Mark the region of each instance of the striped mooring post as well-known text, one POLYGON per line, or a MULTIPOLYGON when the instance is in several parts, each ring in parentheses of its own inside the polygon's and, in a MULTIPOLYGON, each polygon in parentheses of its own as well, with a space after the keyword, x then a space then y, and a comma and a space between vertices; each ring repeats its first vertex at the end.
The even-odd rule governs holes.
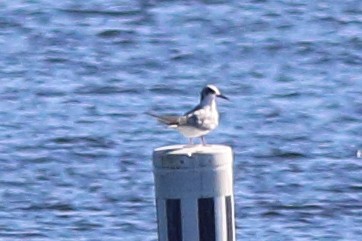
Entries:
POLYGON ((155 149, 153 153, 153 166, 155 182, 156 201, 159 241, 235 241, 234 201, 233 194, 233 155, 231 147, 220 145, 197 145, 191 146, 175 145, 162 147, 155 149))

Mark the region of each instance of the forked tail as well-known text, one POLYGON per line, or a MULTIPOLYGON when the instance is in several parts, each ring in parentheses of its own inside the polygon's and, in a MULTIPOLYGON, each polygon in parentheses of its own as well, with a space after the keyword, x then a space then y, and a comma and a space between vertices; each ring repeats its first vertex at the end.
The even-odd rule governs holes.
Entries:
POLYGON ((171 127, 178 127, 176 126, 180 125, 182 117, 173 115, 159 115, 152 112, 146 112, 146 114, 156 118, 160 123, 167 125, 171 127))

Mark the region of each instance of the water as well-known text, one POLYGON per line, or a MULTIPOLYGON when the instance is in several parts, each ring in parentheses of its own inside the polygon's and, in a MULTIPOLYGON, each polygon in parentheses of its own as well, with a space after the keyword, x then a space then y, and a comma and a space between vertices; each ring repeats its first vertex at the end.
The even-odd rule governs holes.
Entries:
POLYGON ((362 160, 355 155, 362 147, 361 135, 362 101, 362 27, 361 2, 356 0, 336 1, 268 1, 264 0, 230 1, 215 0, 193 1, 68 1, 32 0, 26 1, 1 1, 0 7, 0 240, 103 240, 152 241, 157 240, 151 156, 153 148, 187 141, 177 133, 163 128, 143 113, 150 110, 166 113, 183 113, 193 106, 204 83, 215 83, 233 102, 220 102, 221 126, 207 137, 207 142, 226 144, 233 147, 235 154, 235 188, 237 239, 253 241, 362 240, 362 160))

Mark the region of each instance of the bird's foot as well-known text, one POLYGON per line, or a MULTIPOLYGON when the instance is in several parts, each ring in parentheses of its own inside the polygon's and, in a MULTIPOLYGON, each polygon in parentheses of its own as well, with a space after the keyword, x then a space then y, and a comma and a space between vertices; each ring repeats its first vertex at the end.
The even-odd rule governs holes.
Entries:
POLYGON ((202 145, 205 146, 206 146, 206 142, 204 136, 199 137, 201 138, 202 145))

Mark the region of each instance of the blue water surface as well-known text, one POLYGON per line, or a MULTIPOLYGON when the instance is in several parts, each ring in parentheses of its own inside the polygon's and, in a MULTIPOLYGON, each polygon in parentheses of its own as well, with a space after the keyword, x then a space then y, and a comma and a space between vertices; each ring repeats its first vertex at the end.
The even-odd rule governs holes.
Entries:
POLYGON ((210 0, 178 1, 134 0, 104 1, 97 0, 81 1, 20 0, 0 1, 0 240, 10 241, 87 240, 157 241, 157 232, 151 159, 152 150, 160 146, 188 142, 180 135, 159 125, 143 112, 151 110, 162 113, 184 113, 196 104, 200 90, 207 83, 215 83, 232 101, 219 103, 221 122, 219 128, 206 137, 208 142, 232 146, 235 154, 235 199, 237 240, 260 241, 357 241, 362 239, 362 160, 355 156, 362 147, 362 13, 362 2, 358 0, 332 1, 253 0, 237 1, 210 0))

